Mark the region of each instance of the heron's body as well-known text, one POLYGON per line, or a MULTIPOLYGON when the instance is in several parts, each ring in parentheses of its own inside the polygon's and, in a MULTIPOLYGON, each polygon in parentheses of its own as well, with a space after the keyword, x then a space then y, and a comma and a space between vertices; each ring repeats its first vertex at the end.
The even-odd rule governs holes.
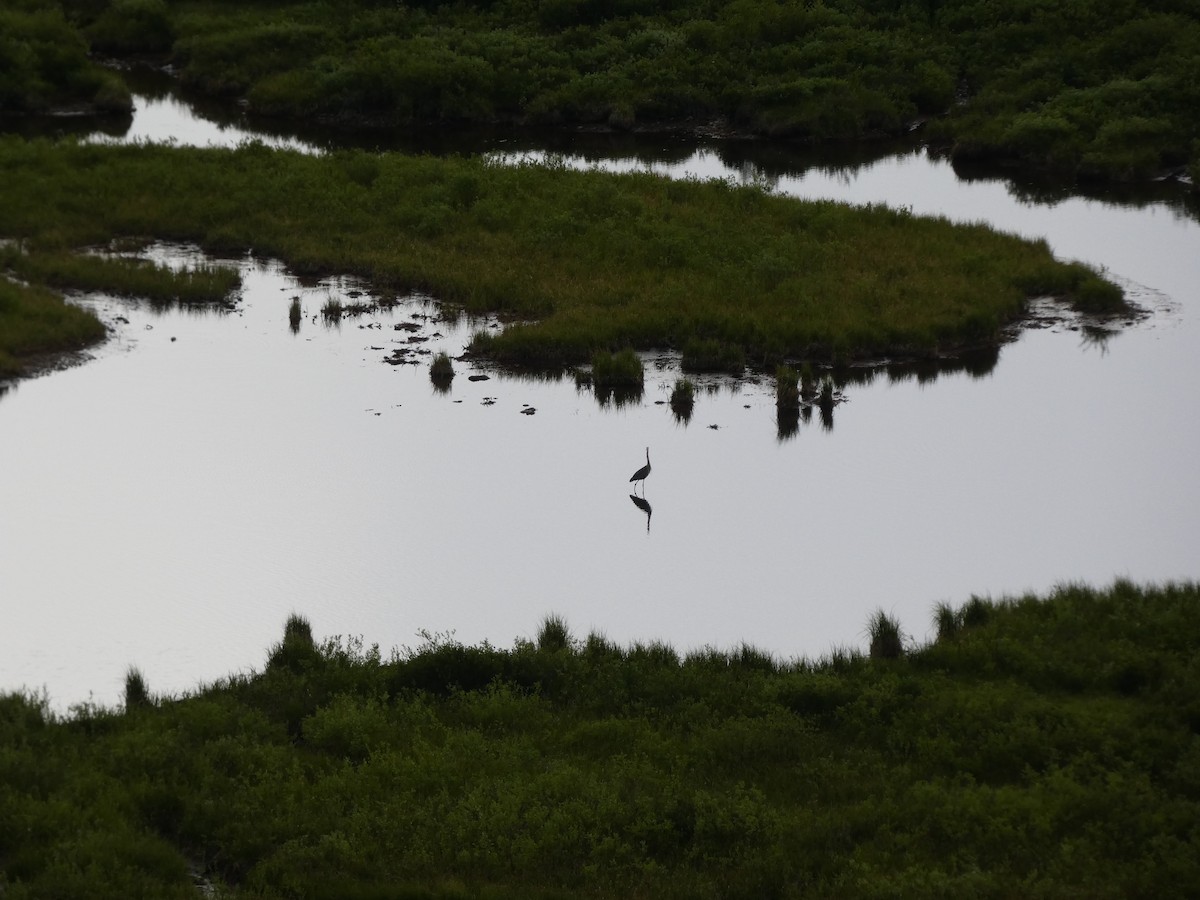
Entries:
POLYGON ((646 449, 646 456, 647 462, 645 466, 637 470, 629 480, 631 482, 644 482, 645 478, 650 474, 651 470, 648 447, 646 449))

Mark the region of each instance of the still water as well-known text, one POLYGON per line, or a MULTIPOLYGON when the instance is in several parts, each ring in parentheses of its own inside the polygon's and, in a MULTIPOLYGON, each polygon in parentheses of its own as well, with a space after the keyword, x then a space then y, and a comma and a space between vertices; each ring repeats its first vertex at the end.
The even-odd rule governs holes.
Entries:
MULTIPOLYGON (((157 311, 144 304, 104 297, 80 298, 114 326, 114 337, 81 366, 23 383, 0 397, 0 690, 45 688, 59 709, 82 700, 117 703, 127 666, 138 665, 154 692, 181 692, 231 672, 260 667, 290 612, 305 614, 318 635, 359 635, 384 650, 419 644, 420 629, 501 645, 535 633, 542 615, 559 612, 579 637, 594 629, 621 643, 664 639, 680 650, 747 642, 786 658, 864 644, 866 617, 877 607, 894 614, 916 641, 928 637, 934 603, 1048 589, 1061 582, 1159 581, 1200 576, 1200 408, 1200 228, 1174 189, 1133 198, 1062 195, 961 175, 917 147, 882 156, 811 159, 754 144, 695 144, 668 138, 554 137, 539 145, 509 135, 475 137, 474 149, 514 158, 555 156, 573 164, 762 182, 785 194, 887 204, 1046 238, 1058 256, 1103 266, 1149 314, 1102 341, 1053 316, 1007 345, 985 374, 887 375, 849 385, 828 429, 817 416, 781 440, 770 381, 707 382, 686 425, 665 404, 678 373, 671 358, 649 356, 645 396, 633 404, 604 406, 570 380, 534 381, 461 364, 448 394, 435 390, 427 374, 429 351, 457 353, 482 322, 448 321, 427 297, 326 325, 318 313, 328 298, 373 301, 370 285, 338 279, 302 285, 272 260, 242 258, 243 296, 232 312, 157 311), (653 467, 639 506, 628 482, 648 447, 653 467), (289 328, 288 305, 298 295, 305 313, 297 333, 289 328), (389 364, 398 349, 418 364, 389 364)), ((174 139, 182 143, 236 143, 250 134, 237 116, 205 116, 162 91, 141 97, 130 128, 106 139, 174 139)), ((263 133, 269 142, 319 152, 329 139, 263 133)), ((191 247, 158 247, 157 258, 188 266, 201 258, 191 247)))

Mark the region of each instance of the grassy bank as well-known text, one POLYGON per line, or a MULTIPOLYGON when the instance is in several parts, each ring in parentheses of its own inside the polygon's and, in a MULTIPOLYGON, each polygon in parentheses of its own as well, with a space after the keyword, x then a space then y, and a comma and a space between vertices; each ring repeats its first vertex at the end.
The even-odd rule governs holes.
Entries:
POLYGON ((57 718, 36 695, 0 697, 0 880, 10 897, 194 896, 188 864, 246 897, 1010 897, 1186 897, 1200 889, 1200 744, 1198 585, 1139 587, 1120 581, 1107 590, 1065 586, 1050 595, 937 607, 938 639, 918 647, 887 614, 872 616, 869 654, 842 649, 819 661, 782 662, 748 647, 681 654, 661 642, 619 647, 599 635, 573 636, 561 618, 548 616, 535 636, 506 650, 439 637, 386 659, 359 641, 314 642, 307 622, 294 616, 262 669, 176 699, 154 698, 152 677, 130 670, 125 713, 84 706, 57 718))
POLYGON ((0 245, 0 379, 26 375, 29 367, 58 354, 79 350, 104 338, 105 328, 91 312, 67 303, 54 291, 62 289, 97 292, 141 298, 160 306, 177 303, 206 304, 229 302, 241 281, 236 269, 211 265, 180 271, 138 259, 61 250, 29 250, 23 241, 0 245))
POLYGON ((222 0, 20 0, 62 18, 61 8, 98 53, 170 59, 187 83, 216 95, 246 98, 255 111, 279 116, 400 125, 474 121, 611 125, 618 128, 717 120, 731 128, 783 139, 832 141, 901 133, 926 117, 937 119, 930 135, 965 158, 1004 159, 1069 178, 1138 179, 1200 161, 1200 86, 1194 62, 1200 57, 1200 12, 1179 0, 1056 0, 1036 3, 984 0, 825 0, 819 3, 766 0, 675 0, 667 5, 631 0, 476 0, 454 3, 423 0, 400 4, 325 0, 260 0, 232 5, 222 0))
POLYGON ((230 150, 133 146, 108 147, 5 140, 0 142, 5 210, 0 236, 19 237, 32 252, 46 253, 130 238, 195 241, 211 251, 277 255, 300 273, 337 272, 363 275, 383 288, 419 289, 474 312, 496 312, 519 324, 475 340, 475 350, 516 365, 557 366, 588 361, 595 352, 672 347, 706 358, 769 366, 783 358, 842 360, 884 354, 935 355, 958 347, 996 342, 1001 328, 1021 315, 1030 294, 1061 294, 1092 310, 1122 309, 1122 291, 1083 266, 1057 263, 1044 243, 884 208, 860 208, 772 196, 756 188, 534 166, 504 167, 475 159, 437 159, 345 152, 318 157, 251 146, 230 150))
POLYGON ((52 355, 80 350, 102 339, 105 334, 105 327, 90 313, 64 302, 60 296, 44 289, 19 285, 0 278, 0 380, 24 374, 29 365, 52 355))

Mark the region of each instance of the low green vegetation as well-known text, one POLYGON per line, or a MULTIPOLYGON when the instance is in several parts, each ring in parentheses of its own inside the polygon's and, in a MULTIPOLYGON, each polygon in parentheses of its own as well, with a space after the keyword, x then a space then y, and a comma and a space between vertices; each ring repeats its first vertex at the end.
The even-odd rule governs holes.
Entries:
POLYGON ((315 641, 307 622, 295 616, 261 672, 238 675, 182 698, 154 697, 132 671, 123 712, 83 704, 56 716, 44 696, 20 692, 0 697, 0 882, 6 897, 191 897, 197 893, 189 868, 232 897, 1010 897, 1187 897, 1200 889, 1200 661, 1200 586, 1190 583, 1141 587, 1119 581, 1106 590, 1067 585, 1050 594, 938 607, 939 637, 928 645, 899 640, 899 622, 881 612, 871 618, 871 655, 843 647, 818 660, 783 661, 748 646, 681 653, 660 641, 619 646, 597 633, 577 638, 561 616, 547 616, 534 637, 504 649, 426 634, 423 645, 384 656, 358 639, 315 641))
POLYGON ((232 302, 232 295, 240 287, 241 279, 235 266, 205 265, 190 269, 175 270, 170 267, 135 258, 59 251, 25 253, 11 245, 0 249, 0 270, 6 269, 25 281, 62 289, 109 293, 146 299, 156 304, 207 304, 232 302))
POLYGON ((473 312, 494 312, 515 321, 498 334, 477 334, 471 349, 515 366, 560 367, 622 349, 682 348, 685 357, 740 373, 743 361, 770 368, 784 359, 846 360, 880 354, 924 356, 997 341, 1002 327, 1020 317, 1030 296, 1048 292, 1075 298, 1120 298, 1120 292, 1083 265, 1057 263, 1044 243, 883 207, 858 208, 827 202, 806 202, 719 182, 680 182, 646 174, 616 175, 550 166, 505 166, 476 159, 440 159, 344 152, 319 157, 249 145, 235 149, 85 145, 0 139, 0 171, 5 209, 0 236, 20 239, 31 255, 105 245, 122 238, 188 239, 217 254, 254 252, 281 258, 300 274, 336 272, 363 276, 382 288, 425 291, 473 312))

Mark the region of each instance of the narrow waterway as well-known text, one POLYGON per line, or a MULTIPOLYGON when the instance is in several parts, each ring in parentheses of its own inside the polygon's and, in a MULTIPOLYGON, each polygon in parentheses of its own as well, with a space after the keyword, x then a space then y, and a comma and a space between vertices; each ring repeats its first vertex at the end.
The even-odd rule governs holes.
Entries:
MULTIPOLYGON (((360 635, 384 649, 419 643, 420 629, 501 645, 534 633, 543 614, 559 612, 580 637, 595 629, 620 642, 664 639, 680 650, 747 642, 785 657, 823 654, 836 645, 862 645, 867 616, 881 606, 919 641, 927 637, 934 603, 1048 588, 1059 582, 1195 578, 1200 521, 1198 310, 1200 306, 1200 235, 1195 217, 1173 193, 1114 198, 1046 195, 999 180, 965 180, 918 148, 840 164, 746 144, 685 144, 673 139, 587 137, 540 147, 493 133, 474 148, 514 158, 552 154, 570 164, 652 169, 673 177, 723 177, 767 183, 783 194, 900 206, 1047 239, 1057 255, 1102 266, 1151 314, 1104 339, 1053 318, 1004 347, 986 374, 897 375, 849 385, 828 429, 817 416, 781 438, 770 382, 714 382, 699 393, 691 423, 678 423, 665 402, 677 373, 672 360, 651 357, 645 395, 634 404, 603 406, 571 381, 533 381, 460 366, 448 394, 435 390, 428 377, 428 351, 458 352, 478 323, 446 321, 425 297, 325 326, 319 309, 331 297, 372 301, 371 286, 338 280, 302 285, 272 260, 243 259, 244 295, 232 313, 158 312, 147 305, 105 297, 82 298, 115 325, 115 337, 83 366, 20 384, 0 399, 0 689, 45 687, 56 707, 88 699, 116 703, 127 665, 140 666, 153 691, 178 691, 261 663, 290 611, 306 614, 319 635, 360 635), (653 468, 639 506, 628 482, 649 445, 653 468), (294 334, 286 312, 293 296, 301 297, 305 317, 294 334), (410 351, 414 365, 389 365, 397 350, 410 351)), ((250 136, 244 122, 206 120, 169 94, 142 97, 126 138, 232 143, 250 136)), ((271 142, 318 152, 330 139, 275 133, 271 142)), ((186 266, 198 257, 190 248, 160 247, 159 256, 186 266)))

